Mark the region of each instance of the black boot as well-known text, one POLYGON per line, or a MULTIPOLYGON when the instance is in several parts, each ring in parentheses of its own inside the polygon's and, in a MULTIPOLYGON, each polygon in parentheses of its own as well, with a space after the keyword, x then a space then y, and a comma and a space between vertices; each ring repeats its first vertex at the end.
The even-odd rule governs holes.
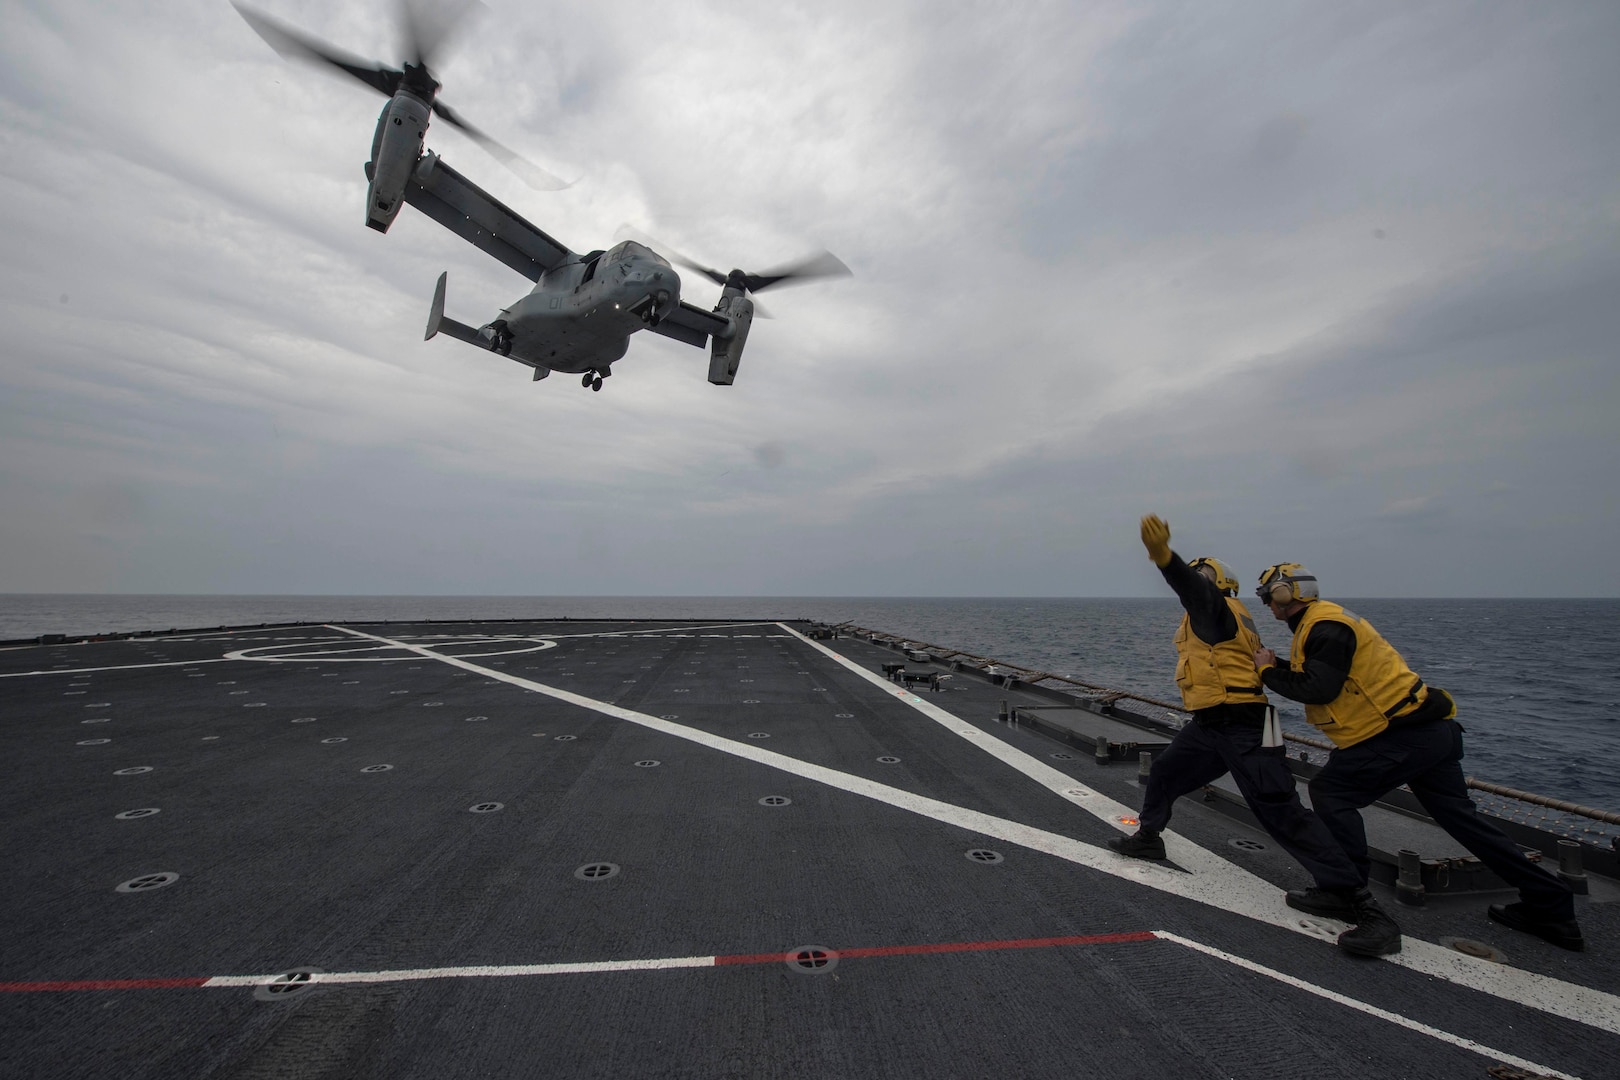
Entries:
POLYGON ((1584 951, 1584 939, 1577 922, 1573 918, 1565 920, 1547 916, 1521 902, 1505 905, 1492 905, 1488 907, 1488 917, 1513 929, 1532 934, 1562 948, 1573 951, 1584 951))
POLYGON ((1113 838, 1107 841, 1107 847, 1129 857, 1152 860, 1164 860, 1167 856, 1163 841, 1159 834, 1140 831, 1133 835, 1113 838))
POLYGON ((1335 890, 1313 887, 1303 890, 1290 890, 1284 895, 1287 906, 1315 915, 1352 923, 1356 921, 1354 897, 1355 893, 1351 890, 1341 889, 1335 890))
POLYGON ((1362 889, 1354 897, 1353 927, 1340 935, 1337 940, 1341 949, 1354 955, 1373 957, 1401 952, 1401 934, 1399 926, 1379 906, 1368 889, 1362 889))

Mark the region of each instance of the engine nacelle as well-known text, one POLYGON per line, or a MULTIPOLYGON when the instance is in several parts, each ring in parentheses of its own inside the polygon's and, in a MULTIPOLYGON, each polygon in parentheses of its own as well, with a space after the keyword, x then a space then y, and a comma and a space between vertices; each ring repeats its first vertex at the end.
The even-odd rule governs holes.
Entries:
POLYGON ((715 311, 728 319, 729 331, 713 336, 711 343, 711 360, 708 381, 716 385, 731 385, 736 375, 754 314, 753 300, 727 287, 715 311))
POLYGON ((429 105, 402 88, 384 108, 379 118, 372 148, 372 156, 366 171, 370 182, 367 195, 367 226, 380 232, 386 232, 401 208, 405 189, 417 160, 421 154, 430 117, 429 105))

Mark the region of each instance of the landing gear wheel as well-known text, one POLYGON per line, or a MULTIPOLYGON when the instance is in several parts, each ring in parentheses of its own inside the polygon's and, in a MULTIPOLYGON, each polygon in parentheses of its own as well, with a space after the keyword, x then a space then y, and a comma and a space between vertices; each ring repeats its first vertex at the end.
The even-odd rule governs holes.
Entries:
POLYGON ((594 372, 587 372, 583 375, 581 386, 587 388, 591 387, 595 378, 594 372))
POLYGON ((502 356, 509 356, 512 348, 512 336, 505 322, 501 321, 491 325, 493 333, 489 345, 490 350, 502 356))
POLYGON ((596 377, 589 384, 593 391, 600 391, 603 384, 601 377, 596 377))

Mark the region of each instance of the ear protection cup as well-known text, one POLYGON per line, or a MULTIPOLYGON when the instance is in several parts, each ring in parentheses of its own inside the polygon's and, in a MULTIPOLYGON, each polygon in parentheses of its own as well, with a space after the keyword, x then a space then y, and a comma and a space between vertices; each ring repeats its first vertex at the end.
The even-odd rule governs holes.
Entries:
POLYGON ((1317 599, 1319 595, 1316 578, 1303 565, 1295 563, 1284 563, 1270 566, 1260 575, 1257 595, 1268 604, 1284 604, 1296 601, 1308 601, 1317 599))
POLYGON ((1200 557, 1193 560, 1188 564, 1190 568, 1201 573, 1215 584, 1219 590, 1234 596, 1241 585, 1224 562, 1212 557, 1200 557))

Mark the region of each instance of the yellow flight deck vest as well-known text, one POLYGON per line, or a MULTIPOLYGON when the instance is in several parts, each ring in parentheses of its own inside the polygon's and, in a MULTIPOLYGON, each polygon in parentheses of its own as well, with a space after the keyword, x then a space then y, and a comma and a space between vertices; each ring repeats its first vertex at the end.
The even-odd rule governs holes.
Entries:
POLYGON ((1354 631, 1356 647, 1349 674, 1338 697, 1326 705, 1306 705, 1306 720, 1323 731, 1338 747, 1350 747, 1387 729, 1390 719, 1410 713, 1425 701, 1429 692, 1422 681, 1406 664, 1400 655, 1368 622, 1330 601, 1316 600, 1308 604, 1294 633, 1290 668, 1297 672, 1304 671, 1303 648, 1312 627, 1323 620, 1341 622, 1354 631))
POLYGON ((1232 639, 1213 645, 1203 641, 1191 631, 1189 617, 1184 616, 1174 640, 1178 654, 1176 681, 1181 692, 1185 708, 1190 711, 1208 708, 1225 703, 1263 703, 1267 701, 1253 659, 1253 653, 1262 647, 1251 616, 1242 603, 1234 598, 1225 597, 1237 622, 1237 633, 1232 639))

